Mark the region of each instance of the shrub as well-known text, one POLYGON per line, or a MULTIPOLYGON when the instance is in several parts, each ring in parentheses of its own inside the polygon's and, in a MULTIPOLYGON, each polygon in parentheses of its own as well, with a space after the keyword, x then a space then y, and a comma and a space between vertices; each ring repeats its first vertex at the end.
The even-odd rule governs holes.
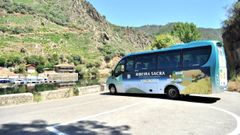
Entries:
POLYGON ((3 67, 5 66, 6 58, 4 56, 0 56, 0 66, 3 67))
POLYGON ((6 27, 0 26, 0 31, 2 31, 4 33, 8 31, 8 28, 6 27))
POLYGON ((30 55, 32 56, 29 56, 25 58, 27 62, 27 64, 41 65, 44 65, 46 61, 45 60, 42 56, 34 55, 30 55))
POLYGON ((117 56, 123 56, 125 55, 125 51, 122 49, 116 49, 114 46, 107 44, 102 47, 98 48, 101 53, 103 54, 104 58, 105 61, 108 62, 114 57, 117 56))
POLYGON ((91 79, 99 79, 100 73, 99 75, 99 70, 97 68, 93 68, 89 70, 89 74, 91 79))
POLYGON ((4 65, 8 67, 15 66, 20 64, 24 62, 24 61, 20 55, 14 54, 16 55, 13 54, 9 55, 11 54, 2 56, 2 60, 6 60, 5 61, 4 65))
POLYGON ((36 67, 36 71, 39 73, 43 73, 44 71, 44 65, 39 65, 36 67))
POLYGON ((93 68, 95 66, 93 62, 90 62, 86 64, 86 67, 89 68, 93 68))
POLYGON ((85 74, 87 74, 83 71, 86 71, 83 69, 86 69, 82 66, 84 65, 78 65, 77 67, 76 65, 76 69, 75 67, 77 74, 78 72, 78 75, 79 79, 83 79, 85 74))
POLYGON ((52 65, 56 65, 59 64, 59 55, 57 54, 51 54, 53 55, 49 55, 48 58, 48 62, 52 64, 52 65))
POLYGON ((14 71, 16 73, 21 73, 22 74, 26 73, 26 68, 25 64, 20 64, 22 65, 17 66, 14 71))
POLYGON ((79 55, 72 55, 67 57, 69 63, 74 63, 74 65, 78 65, 83 63, 82 60, 81 56, 79 55))
POLYGON ((240 92, 240 75, 235 75, 237 76, 233 79, 229 81, 228 86, 229 91, 235 91, 240 92))
POLYGON ((22 28, 16 27, 12 29, 11 32, 13 34, 18 34, 25 33, 29 33, 33 32, 33 28, 28 27, 22 28))
POLYGON ((13 12, 25 14, 30 13, 28 14, 33 14, 36 12, 30 7, 25 5, 14 3, 9 0, 5 0, 1 1, 0 7, 4 9, 9 13, 15 13, 13 12))
POLYGON ((73 92, 74 96, 78 96, 79 95, 79 91, 77 86, 74 86, 73 88, 73 92))
POLYGON ((54 64, 49 62, 45 64, 45 68, 52 69, 54 68, 54 64))
POLYGON ((36 102, 40 102, 42 99, 41 94, 37 92, 34 92, 33 94, 33 98, 35 99, 32 99, 36 102))

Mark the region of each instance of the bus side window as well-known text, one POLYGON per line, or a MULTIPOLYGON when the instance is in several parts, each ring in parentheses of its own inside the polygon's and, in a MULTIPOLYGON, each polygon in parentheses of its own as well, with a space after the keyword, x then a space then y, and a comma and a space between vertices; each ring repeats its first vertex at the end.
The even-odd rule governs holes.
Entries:
POLYGON ((114 71, 114 76, 117 77, 123 73, 123 72, 122 69, 123 71, 122 67, 124 67, 125 61, 126 60, 121 60, 116 67, 114 71))
POLYGON ((128 59, 126 65, 126 72, 130 72, 134 70, 134 60, 132 59, 128 59))
POLYGON ((210 56, 211 52, 211 46, 206 46, 204 47, 200 47, 192 49, 187 49, 183 50, 183 67, 198 67, 204 65, 208 60, 210 56))
POLYGON ((176 52, 171 52, 163 53, 158 55, 158 67, 159 69, 170 68, 175 68, 180 67, 181 63, 180 58, 180 52, 178 51, 176 52))
POLYGON ((148 71, 155 70, 156 68, 156 61, 157 63, 156 59, 156 55, 152 54, 148 55, 145 55, 136 57, 135 62, 135 66, 134 64, 135 71, 148 71))

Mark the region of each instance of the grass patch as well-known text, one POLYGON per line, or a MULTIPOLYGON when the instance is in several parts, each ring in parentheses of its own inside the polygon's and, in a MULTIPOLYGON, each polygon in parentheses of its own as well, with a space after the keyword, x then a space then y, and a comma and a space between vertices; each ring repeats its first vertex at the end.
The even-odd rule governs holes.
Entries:
POLYGON ((24 4, 28 5, 33 3, 35 1, 33 0, 13 0, 14 3, 20 4, 24 4))
POLYGON ((233 91, 240 92, 240 75, 237 75, 237 76, 231 79, 228 84, 228 89, 229 91, 233 91))
POLYGON ((0 22, 1 24, 12 25, 19 25, 23 26, 23 25, 25 26, 30 24, 28 23, 30 23, 34 20, 35 20, 33 16, 31 15, 22 15, 18 16, 13 14, 9 14, 11 15, 8 15, 0 17, 0 22))
POLYGON ((42 99, 41 94, 36 92, 37 93, 33 93, 33 98, 34 102, 38 102, 42 101, 42 99))

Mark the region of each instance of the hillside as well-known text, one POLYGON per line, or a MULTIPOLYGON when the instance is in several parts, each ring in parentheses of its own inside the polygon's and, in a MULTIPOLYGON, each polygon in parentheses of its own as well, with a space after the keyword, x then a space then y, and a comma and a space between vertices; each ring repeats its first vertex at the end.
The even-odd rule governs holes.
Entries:
POLYGON ((5 53, 21 53, 21 49, 26 50, 29 55, 33 54, 46 55, 56 53, 64 55, 75 54, 79 54, 86 58, 94 59, 101 55, 98 49, 105 45, 109 45, 118 50, 121 48, 126 52, 140 50, 150 43, 150 41, 146 35, 127 28, 118 27, 111 24, 102 16, 97 11, 90 3, 84 0, 66 0, 61 2, 53 0, 0 0, 0 31, 1 35, 0 40, 1 51, 5 53))
POLYGON ((98 13, 94 7, 90 3, 85 0, 66 0, 62 1, 56 0, 0 0, 0 66, 17 67, 22 64, 35 64, 42 68, 51 68, 56 64, 65 62, 74 63, 76 66, 81 67, 79 70, 92 68, 94 66, 103 68, 106 68, 100 65, 106 65, 113 57, 121 55, 125 53, 142 50, 151 43, 150 37, 143 33, 129 28, 116 26, 108 22, 105 17, 98 13))
MULTIPOLYGON (((172 30, 175 23, 168 23, 170 24, 162 25, 147 25, 139 27, 134 27, 134 29, 142 31, 154 36, 165 33, 170 33, 172 30)), ((202 28, 199 28, 199 30, 201 34, 201 39, 205 40, 209 39, 218 40, 222 41, 222 34, 221 29, 202 28)))

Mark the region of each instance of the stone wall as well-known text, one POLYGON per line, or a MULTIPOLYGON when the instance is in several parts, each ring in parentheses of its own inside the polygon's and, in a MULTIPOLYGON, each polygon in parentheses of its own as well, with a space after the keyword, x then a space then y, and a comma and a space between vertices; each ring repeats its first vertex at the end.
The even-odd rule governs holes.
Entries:
POLYGON ((0 96, 0 106, 7 105, 13 105, 25 103, 29 103, 33 102, 33 94, 29 93, 25 93, 21 94, 14 94, 4 95, 0 96))
POLYGON ((50 100, 57 99, 66 98, 74 96, 73 91, 73 89, 68 88, 66 89, 61 89, 57 90, 49 91, 40 92, 41 100, 50 100))
MULTIPOLYGON (((62 89, 49 91, 40 92, 40 97, 41 101, 47 100, 51 100, 64 98, 68 98, 74 96, 75 96, 74 91, 76 91, 76 89, 80 96, 81 95, 96 93, 106 91, 106 85, 105 84, 101 85, 97 85, 84 87, 78 87, 77 89, 71 88, 62 89)), ((9 105, 13 105, 25 103, 30 103, 34 101, 34 97, 33 94, 29 93, 24 93, 22 94, 17 94, 1 95, 0 98, 0 106, 9 105)))
POLYGON ((80 87, 78 88, 79 94, 80 95, 82 95, 94 93, 105 91, 106 89, 105 90, 106 86, 104 85, 94 85, 94 86, 80 87))

